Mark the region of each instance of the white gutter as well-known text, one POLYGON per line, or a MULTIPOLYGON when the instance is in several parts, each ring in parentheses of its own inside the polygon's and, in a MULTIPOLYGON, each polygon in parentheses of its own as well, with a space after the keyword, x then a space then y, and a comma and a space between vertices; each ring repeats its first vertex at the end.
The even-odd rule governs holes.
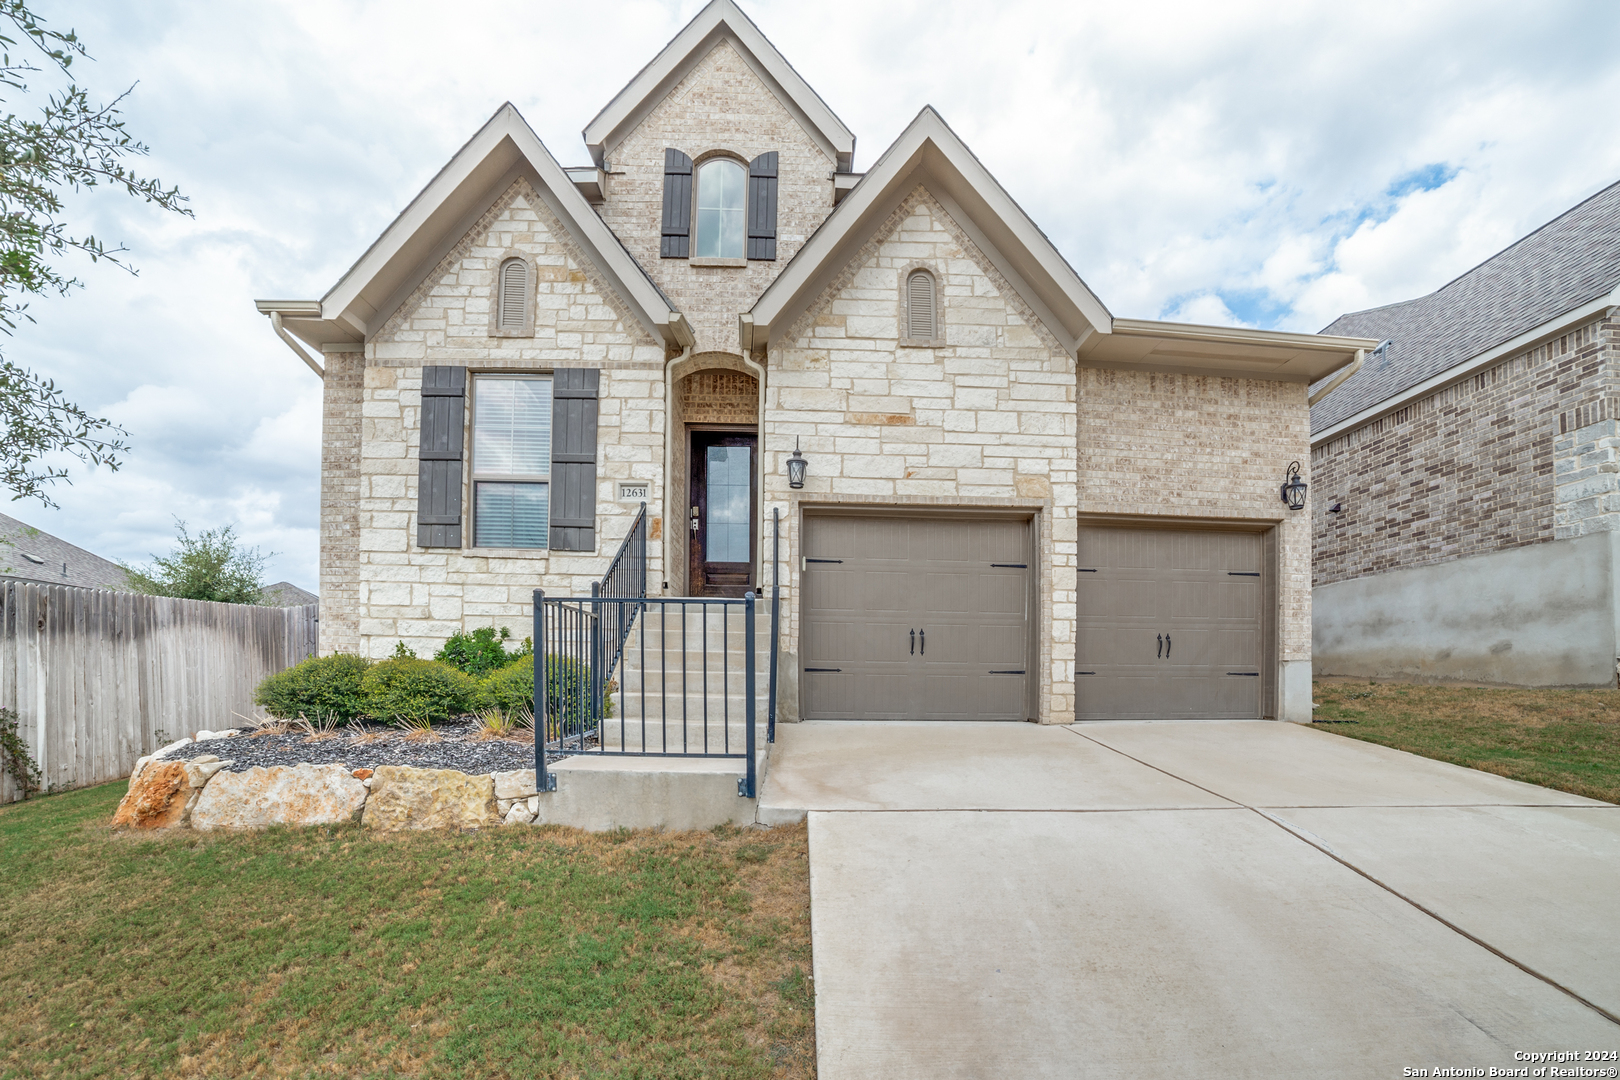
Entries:
POLYGON ((315 374, 324 380, 325 372, 321 365, 300 346, 297 342, 284 328, 280 312, 276 311, 270 311, 269 316, 272 327, 277 335, 304 361, 315 374))
POLYGON ((1395 396, 1379 402, 1311 436, 1311 443, 1314 447, 1392 413, 1412 402, 1459 382, 1509 356, 1533 346, 1595 316, 1612 307, 1620 306, 1620 287, 1612 292, 1562 314, 1488 350, 1461 364, 1445 370, 1395 396))

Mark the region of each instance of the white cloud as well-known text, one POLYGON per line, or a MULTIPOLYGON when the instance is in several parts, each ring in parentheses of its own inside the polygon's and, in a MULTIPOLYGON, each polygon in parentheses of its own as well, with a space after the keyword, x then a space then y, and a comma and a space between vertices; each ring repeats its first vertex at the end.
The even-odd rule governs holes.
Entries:
MULTIPOLYGON (((1345 310, 1393 302, 1431 290, 1620 175, 1620 148, 1601 121, 1620 94, 1620 63, 1610 50, 1620 10, 1608 2, 1461 2, 1080 4, 1022 0, 744 2, 746 10, 859 137, 857 168, 868 166, 925 103, 936 106, 1116 314, 1316 330, 1345 310), (1431 190, 1399 191, 1399 181, 1434 165, 1450 178, 1431 190)), ((319 385, 250 307, 253 298, 320 296, 501 102, 512 100, 565 165, 586 161, 578 131, 701 7, 700 1, 603 0, 587 5, 508 0, 465 0, 452 11, 424 0, 269 0, 256 4, 91 1, 41 5, 44 16, 76 27, 98 59, 79 76, 106 97, 140 80, 126 106, 131 131, 154 147, 147 168, 191 194, 196 220, 165 216, 104 190, 71 201, 76 222, 131 247, 139 278, 102 266, 81 269, 89 288, 68 299, 43 301, 7 354, 56 377, 79 401, 124 423, 134 448, 122 472, 74 470, 75 486, 57 489, 60 513, 13 502, 5 509, 106 556, 138 559, 169 548, 175 515, 197 529, 232 523, 249 543, 280 552, 269 572, 313 588, 317 584, 319 385)))

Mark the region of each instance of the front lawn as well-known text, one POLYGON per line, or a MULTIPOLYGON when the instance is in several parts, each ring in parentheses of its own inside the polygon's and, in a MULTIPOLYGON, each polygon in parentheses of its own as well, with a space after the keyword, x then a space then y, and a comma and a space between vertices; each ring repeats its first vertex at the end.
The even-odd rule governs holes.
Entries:
POLYGON ((1608 689, 1586 690, 1495 688, 1438 685, 1380 684, 1342 680, 1315 683, 1315 718, 1325 730, 1519 780, 1611 802, 1620 802, 1620 691, 1608 689))
POLYGON ((554 828, 513 827, 466 833, 371 834, 357 827, 281 829, 254 834, 114 834, 106 827, 126 785, 117 783, 0 808, 0 1078, 300 1076, 383 1077, 813 1077, 807 845, 804 827, 594 835, 554 828))

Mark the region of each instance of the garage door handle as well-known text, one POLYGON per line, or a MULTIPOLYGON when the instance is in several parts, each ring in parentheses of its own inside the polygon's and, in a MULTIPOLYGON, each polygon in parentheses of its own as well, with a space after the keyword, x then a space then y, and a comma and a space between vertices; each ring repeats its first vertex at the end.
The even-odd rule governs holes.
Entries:
POLYGON ((992 568, 1013 568, 1026 569, 1028 564, 997 563, 990 564, 992 568))
POLYGON ((816 668, 809 667, 802 669, 807 673, 834 673, 841 672, 841 668, 816 668))
POLYGON ((926 630, 919 630, 919 655, 925 655, 926 649, 926 630))
POLYGON ((1229 676, 1240 676, 1259 677, 1259 672, 1229 672, 1225 673, 1229 676))
POLYGON ((1157 658, 1163 658, 1164 642, 1164 637, 1162 634, 1157 636, 1158 643, 1157 652, 1157 658))
POLYGON ((1228 576, 1260 576, 1260 572, 1228 572, 1228 576))
POLYGON ((910 640, 910 655, 915 655, 916 647, 916 633, 915 629, 909 630, 910 640))
POLYGON ((1171 636, 1167 633, 1165 636, 1165 657, 1166 659, 1170 658, 1172 645, 1171 636))
POLYGON ((987 673, 994 675, 1023 675, 1027 672, 1023 670, 992 670, 987 673))

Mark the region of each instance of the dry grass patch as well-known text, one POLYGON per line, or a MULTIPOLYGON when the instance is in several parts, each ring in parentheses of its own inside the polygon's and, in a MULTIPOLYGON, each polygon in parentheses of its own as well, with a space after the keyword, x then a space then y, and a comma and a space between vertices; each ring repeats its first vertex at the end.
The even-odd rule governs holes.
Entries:
POLYGON ((252 834, 113 834, 106 827, 124 785, 115 783, 0 810, 0 1078, 25 1077, 810 1077, 815 1075, 805 828, 721 829, 710 832, 589 834, 554 828, 509 828, 470 833, 372 835, 356 827, 271 830, 252 834))
POLYGON ((1620 691, 1609 689, 1578 690, 1398 684, 1347 680, 1319 680, 1314 686, 1315 718, 1329 731, 1515 779, 1610 802, 1620 802, 1620 691))

